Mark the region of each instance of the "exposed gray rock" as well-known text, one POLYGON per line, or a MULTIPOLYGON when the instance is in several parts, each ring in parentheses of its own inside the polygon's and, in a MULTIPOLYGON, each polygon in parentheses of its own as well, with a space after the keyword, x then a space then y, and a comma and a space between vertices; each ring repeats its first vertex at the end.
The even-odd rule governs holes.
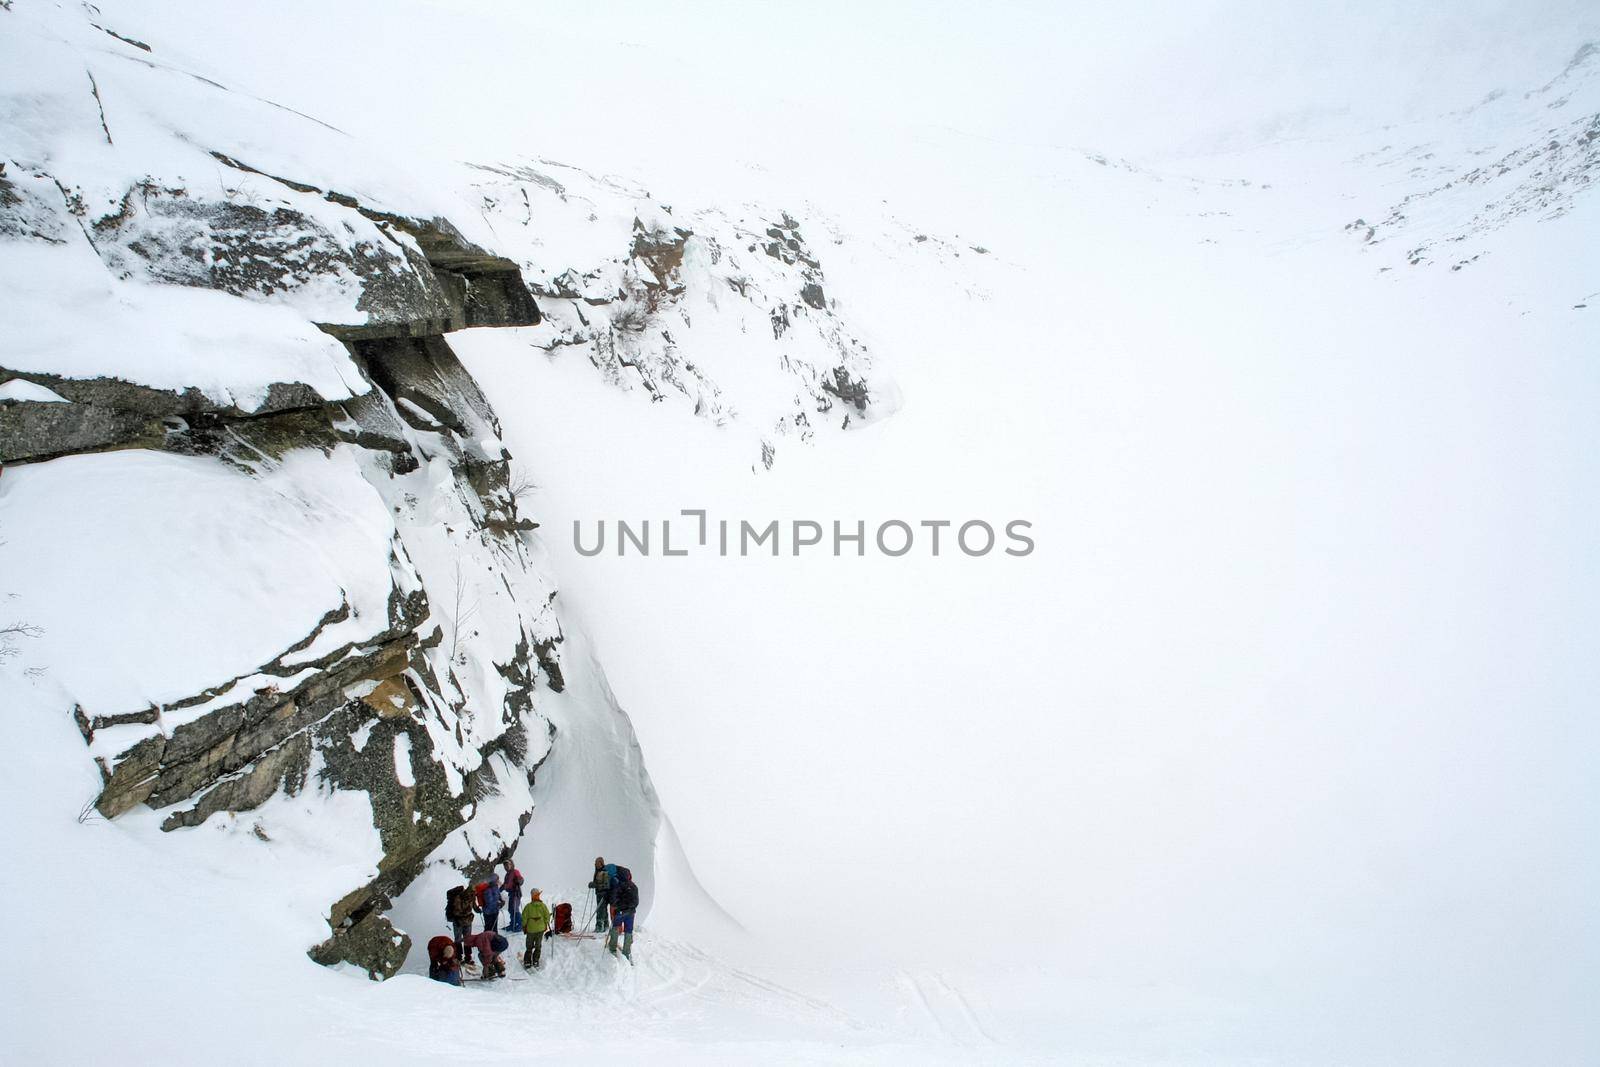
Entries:
POLYGON ((85 404, 0 401, 0 463, 42 459, 60 455, 125 447, 160 447, 167 430, 159 418, 134 412, 85 404))
POLYGON ((393 977, 403 965, 412 944, 409 936, 396 930, 387 918, 374 907, 366 910, 355 920, 336 925, 333 936, 308 951, 308 956, 325 967, 341 963, 351 963, 365 970, 374 981, 393 977))
POLYGON ((118 212, 92 222, 96 250, 111 269, 126 275, 138 273, 161 282, 214 289, 237 295, 266 296, 345 280, 361 288, 355 306, 368 314, 375 325, 448 321, 461 305, 420 254, 393 237, 382 243, 337 236, 314 219, 293 208, 196 195, 185 189, 146 185, 128 191, 118 212))
POLYGON ((4 162, 0 162, 0 240, 9 239, 42 240, 51 243, 63 243, 69 235, 68 222, 58 207, 61 203, 59 191, 43 179, 21 178, 14 180, 9 176, 4 162))
MULTIPOLYGON (((428 615, 423 595, 402 596, 396 591, 391 597, 391 626, 374 642, 360 649, 343 648, 309 665, 322 667, 321 671, 283 690, 271 685, 225 700, 216 709, 161 734, 144 738, 103 769, 105 782, 95 807, 110 819, 143 802, 157 808, 178 804, 226 777, 243 776, 247 768, 296 734, 327 718, 347 703, 343 689, 361 681, 383 682, 407 668, 409 650, 417 644, 416 626, 428 615)), ((287 678, 303 672, 307 664, 285 666, 281 659, 297 650, 292 648, 257 673, 287 678)), ((231 683, 170 706, 174 711, 221 698, 235 688, 231 683)), ((79 724, 91 744, 99 730, 132 720, 132 715, 79 724)), ((207 811, 237 810, 224 803, 207 811)), ((182 818, 166 827, 192 824, 182 818)), ((240 786, 240 796, 249 796, 249 788, 240 786)))
POLYGON ((198 825, 219 811, 242 811, 259 807, 283 786, 289 795, 295 795, 303 784, 310 757, 310 736, 304 732, 291 737, 277 748, 263 755, 245 771, 220 783, 208 791, 193 808, 170 815, 162 824, 162 829, 171 830, 181 827, 198 825))
POLYGON ((356 340, 351 347, 370 376, 390 398, 406 402, 398 406, 402 418, 413 418, 406 405, 421 409, 435 425, 417 427, 424 430, 445 427, 458 436, 476 439, 484 429, 498 437, 500 427, 487 398, 442 337, 356 340))
POLYGON ((334 441, 326 402, 304 383, 272 383, 258 409, 246 413, 231 403, 219 404, 197 389, 168 391, 112 378, 69 378, 46 373, 13 371, 0 366, 0 380, 21 379, 50 389, 71 403, 0 402, 0 462, 32 462, 71 454, 127 448, 149 448, 214 454, 221 450, 224 429, 249 425, 242 434, 275 456, 298 442, 322 446, 334 441))

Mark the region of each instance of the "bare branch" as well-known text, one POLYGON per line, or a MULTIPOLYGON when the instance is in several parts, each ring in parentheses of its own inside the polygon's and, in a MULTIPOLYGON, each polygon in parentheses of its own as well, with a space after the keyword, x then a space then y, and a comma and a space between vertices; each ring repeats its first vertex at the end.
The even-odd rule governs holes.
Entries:
POLYGON ((470 589, 470 584, 463 573, 460 560, 455 563, 451 617, 451 631, 449 660, 454 665, 460 663, 459 654, 460 637, 463 629, 477 613, 479 603, 475 600, 470 604, 466 604, 466 597, 470 589))

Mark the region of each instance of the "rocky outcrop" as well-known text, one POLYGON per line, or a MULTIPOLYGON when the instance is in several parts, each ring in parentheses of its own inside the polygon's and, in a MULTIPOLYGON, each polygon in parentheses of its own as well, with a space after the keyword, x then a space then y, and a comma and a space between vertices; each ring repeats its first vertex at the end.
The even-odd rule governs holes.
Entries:
POLYGON ((73 378, 40 372, 12 371, 0 366, 0 381, 18 380, 41 385, 68 402, 0 401, 0 463, 32 462, 73 454, 125 448, 151 448, 191 454, 220 454, 227 431, 234 430, 261 447, 282 451, 273 441, 319 444, 318 426, 325 401, 304 383, 277 383, 270 386, 260 406, 248 412, 231 403, 218 403, 200 390, 167 391, 113 378, 73 378))
POLYGON ((313 960, 326 966, 351 963, 365 970, 370 978, 381 979, 393 976, 403 966, 412 943, 408 935, 398 932, 386 917, 374 908, 368 908, 357 918, 346 917, 339 922, 330 938, 314 947, 308 953, 313 960))
MULTIPOLYGON (((874 365, 866 345, 851 331, 828 293, 822 260, 797 219, 787 212, 736 218, 712 209, 683 214, 627 183, 542 161, 478 167, 482 203, 542 302, 547 325, 535 343, 553 356, 587 358, 607 382, 623 390, 642 389, 652 402, 685 404, 694 415, 731 428, 750 427, 761 465, 770 466, 782 439, 808 440, 871 419, 889 407, 869 385, 874 365), (724 329, 736 323, 743 362, 769 361, 773 380, 793 385, 790 396, 774 407, 772 390, 741 392, 748 370, 731 374, 696 355, 702 333, 724 329), (533 223, 537 219, 586 239, 557 245, 590 251, 584 257, 554 257, 533 223)), ((723 347, 729 342, 720 337, 706 347, 723 347)))
MULTIPOLYGON (((0 183, 0 241, 87 241, 105 268, 124 278, 218 291, 245 300, 321 306, 330 292, 343 297, 355 314, 318 325, 343 343, 364 383, 353 397, 332 401, 302 381, 271 384, 250 405, 194 387, 167 389, 119 378, 0 368, 0 382, 27 383, 0 398, 0 461, 23 464, 112 449, 150 449, 213 458, 253 472, 299 449, 352 450, 374 489, 403 514, 425 485, 402 488, 400 480, 441 459, 453 476, 441 505, 460 515, 447 537, 494 539, 507 566, 526 569, 529 557, 518 539, 535 525, 519 513, 495 412, 446 342, 444 332, 468 326, 538 324, 541 312, 514 262, 476 246, 444 219, 410 217, 287 178, 275 178, 300 205, 206 195, 177 183, 145 182, 127 191, 114 211, 98 215, 70 193, 54 206, 29 191, 40 186, 37 173, 27 189, 0 183)), ((365 793, 382 848, 375 875, 328 906, 330 936, 309 950, 319 963, 354 963, 374 977, 390 976, 403 963, 411 941, 382 915, 483 797, 505 787, 488 762, 539 763, 554 735, 533 704, 539 677, 560 688, 559 629, 550 613, 551 591, 513 615, 515 650, 490 666, 498 684, 487 690, 458 675, 478 652, 461 630, 466 608, 432 603, 398 519, 386 619, 361 620, 348 602, 328 612, 309 633, 248 673, 157 707, 76 713, 77 723, 103 778, 95 809, 112 819, 142 805, 164 812, 161 829, 182 832, 220 814, 258 810, 275 796, 338 791, 365 793)), ((504 832, 516 834, 532 813, 524 809, 504 832)), ((220 153, 219 161, 241 172, 254 169, 220 153)))
POLYGON ((541 315, 514 262, 473 245, 445 218, 420 219, 363 205, 356 197, 264 172, 221 153, 212 153, 219 162, 248 173, 263 175, 298 193, 311 194, 354 211, 373 223, 394 250, 370 241, 351 247, 301 220, 285 220, 295 242, 295 260, 304 261, 316 251, 322 263, 298 281, 302 284, 337 269, 353 271, 362 281, 360 309, 368 313, 366 323, 349 325, 326 324, 324 328, 344 338, 410 336, 447 332, 470 326, 537 325, 541 315))
MULTIPOLYGON (((114 210, 98 215, 81 196, 68 192, 54 206, 36 191, 54 177, 41 171, 25 183, 12 182, 0 168, 0 238, 61 243, 82 234, 106 268, 117 276, 215 290, 246 298, 304 304, 314 312, 349 304, 351 314, 317 324, 326 332, 357 346, 395 338, 426 339, 469 326, 534 325, 541 321, 540 312, 515 263, 474 245, 446 220, 413 218, 364 206, 354 198, 286 178, 273 178, 305 206, 248 202, 246 190, 218 196, 149 180, 125 191, 114 210)), ((165 390, 117 378, 68 376, 0 363, 0 382, 19 378, 48 388, 70 403, 5 402, 0 427, 0 463, 32 462, 77 453, 122 448, 151 448, 217 454, 229 436, 273 453, 289 442, 324 445, 334 438, 325 432, 334 415, 324 398, 304 382, 275 383, 250 410, 196 388, 165 390)), ((219 153, 218 160, 241 171, 260 172, 219 153)))
MULTIPOLYGON (((326 647, 351 620, 348 607, 329 612, 312 632, 248 675, 162 706, 94 716, 78 711, 78 725, 105 779, 95 807, 111 819, 141 804, 169 812, 161 824, 169 832, 201 824, 217 813, 253 810, 280 792, 293 796, 309 787, 367 794, 383 849, 376 876, 330 908, 331 937, 311 951, 320 962, 352 961, 380 978, 400 966, 409 943, 381 915, 451 832, 462 826, 476 799, 497 786, 485 762, 497 752, 528 758, 528 722, 537 722, 544 756, 550 742, 549 725, 537 716, 532 695, 542 673, 559 690, 559 628, 529 616, 514 655, 494 666, 502 683, 499 707, 472 706, 467 687, 453 677, 459 651, 445 648, 451 617, 431 603, 414 572, 403 537, 393 545, 388 616, 381 630, 326 647), (463 739, 462 722, 488 715, 496 725, 488 742, 440 751, 440 738, 463 739), (396 745, 409 754, 410 775, 397 770, 396 745), (453 785, 448 766, 461 768, 453 785)), ((521 516, 510 486, 509 454, 493 445, 500 428, 488 401, 441 336, 401 337, 349 341, 354 357, 375 388, 357 399, 249 416, 214 409, 188 413, 180 427, 153 417, 159 436, 122 439, 117 446, 204 450, 243 466, 289 449, 350 447, 367 456, 380 486, 442 455, 455 475, 455 493, 470 521, 459 533, 508 541, 509 554, 522 552, 516 540, 534 524, 521 516)), ((80 399, 159 409, 185 398, 138 388, 63 380, 59 390, 80 399)))

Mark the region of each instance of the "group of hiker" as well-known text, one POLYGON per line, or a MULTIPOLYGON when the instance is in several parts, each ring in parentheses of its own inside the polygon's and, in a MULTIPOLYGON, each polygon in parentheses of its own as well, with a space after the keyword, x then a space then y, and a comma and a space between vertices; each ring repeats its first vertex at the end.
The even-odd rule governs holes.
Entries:
MULTIPOLYGON (((465 966, 470 966, 476 952, 482 979, 489 980, 507 975, 504 955, 511 946, 506 934, 522 934, 525 940, 521 963, 527 971, 541 968, 545 938, 559 934, 573 935, 572 904, 560 902, 552 912, 538 888, 527 889, 527 904, 523 904, 525 878, 508 856, 500 862, 505 868, 504 878, 492 869, 488 879, 475 885, 451 886, 446 895, 445 917, 452 934, 434 936, 428 943, 430 979, 460 986, 465 966), (502 914, 507 917, 506 933, 499 932, 502 914), (476 920, 481 915, 483 929, 474 931, 476 920)), ((593 877, 588 884, 595 897, 595 934, 607 930, 606 949, 631 961, 634 917, 640 899, 629 869, 596 857, 593 877)))

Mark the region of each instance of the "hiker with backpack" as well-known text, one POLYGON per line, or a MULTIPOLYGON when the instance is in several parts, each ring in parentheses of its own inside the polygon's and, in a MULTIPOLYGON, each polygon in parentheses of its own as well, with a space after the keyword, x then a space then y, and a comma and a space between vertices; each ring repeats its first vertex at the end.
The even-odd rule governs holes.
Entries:
POLYGON ((608 927, 607 901, 610 887, 610 873, 614 870, 614 866, 607 866, 602 856, 595 859, 595 870, 589 886, 594 892, 596 900, 595 909, 595 933, 605 931, 608 927))
POLYGON ((551 924, 552 918, 549 908, 541 899, 541 889, 535 888, 530 890, 530 900, 521 913, 520 918, 525 937, 525 946, 522 962, 525 969, 535 969, 541 965, 542 948, 546 933, 551 924))
POLYGON ((460 959, 455 949, 455 942, 449 935, 439 935, 430 939, 427 946, 429 958, 429 979, 461 987, 460 959))
POLYGON ((521 918, 524 877, 515 867, 508 856, 504 861, 506 875, 503 883, 505 892, 508 918, 508 933, 522 932, 523 927, 521 918))
POLYGON ((478 902, 482 910, 485 931, 493 933, 498 930, 499 915, 504 903, 504 895, 498 875, 491 872, 488 881, 478 886, 478 902))
POLYGON ((617 955, 619 934, 623 934, 621 954, 631 962, 634 917, 639 903, 638 889, 631 879, 631 873, 626 867, 617 867, 608 893, 608 902, 611 908, 611 928, 606 941, 608 950, 613 956, 617 955))
POLYGON ((506 972, 505 964, 501 954, 508 948, 509 943, 503 935, 486 930, 471 935, 467 940, 469 955, 463 962, 470 961, 470 950, 477 949, 481 968, 481 977, 486 980, 504 976, 506 972))
POLYGON ((473 892, 468 886, 458 885, 448 890, 445 913, 446 921, 453 930, 455 954, 458 961, 465 957, 465 939, 471 935, 473 922, 476 909, 473 892))

